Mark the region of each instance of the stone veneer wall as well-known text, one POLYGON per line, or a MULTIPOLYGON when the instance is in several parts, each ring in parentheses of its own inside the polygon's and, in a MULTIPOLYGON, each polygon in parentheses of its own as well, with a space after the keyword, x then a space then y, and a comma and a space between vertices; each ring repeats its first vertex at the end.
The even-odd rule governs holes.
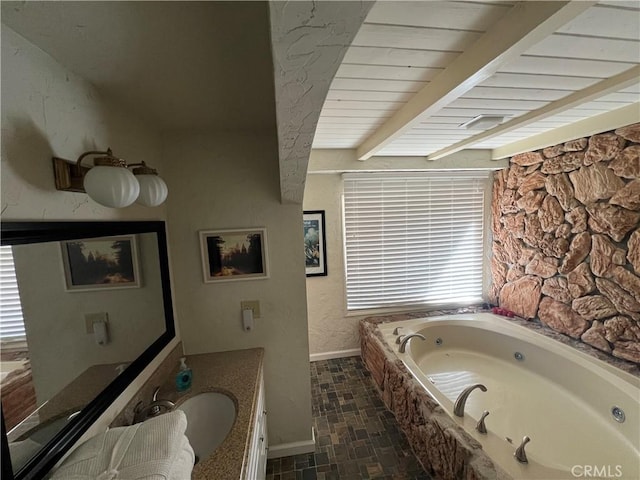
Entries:
POLYGON ((574 338, 619 358, 638 363, 640 359, 640 219, 640 123, 615 130, 511 157, 510 167, 495 174, 492 207, 493 252, 491 261, 492 281, 490 300, 528 319, 536 318, 551 329, 574 338))

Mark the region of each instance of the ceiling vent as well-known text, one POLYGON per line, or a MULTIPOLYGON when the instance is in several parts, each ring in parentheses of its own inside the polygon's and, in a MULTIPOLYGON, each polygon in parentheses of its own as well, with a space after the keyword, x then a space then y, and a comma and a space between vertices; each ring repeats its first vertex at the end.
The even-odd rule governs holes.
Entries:
POLYGON ((505 116, 497 115, 489 115, 481 114, 470 120, 460 125, 459 124, 459 128, 474 130, 486 130, 494 127, 500 124, 505 120, 505 116))

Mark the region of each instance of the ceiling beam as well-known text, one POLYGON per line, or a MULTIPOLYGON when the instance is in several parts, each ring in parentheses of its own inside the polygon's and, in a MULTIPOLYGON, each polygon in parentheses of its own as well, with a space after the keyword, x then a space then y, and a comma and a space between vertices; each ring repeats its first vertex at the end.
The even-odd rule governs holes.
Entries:
POLYGON ((428 155, 428 160, 436 160, 472 146, 486 140, 506 133, 544 119, 611 93, 621 90, 637 83, 640 78, 640 65, 607 79, 603 80, 593 85, 550 103, 541 108, 535 110, 490 129, 472 136, 428 155))
POLYGON ((492 150, 492 160, 501 159, 525 152, 533 151, 550 146, 555 145, 578 138, 585 137, 624 126, 640 122, 640 101, 630 105, 557 128, 497 148, 492 150))
POLYGON ((434 162, 427 162, 425 156, 375 156, 365 163, 357 160, 355 149, 311 149, 307 174, 335 174, 349 172, 394 171, 402 171, 451 170, 498 170, 509 166, 508 160, 496 161, 491 159, 491 150, 466 150, 434 162))
POLYGON ((531 2, 523 1, 517 3, 501 18, 472 46, 459 55, 453 62, 417 93, 402 107, 357 148, 358 160, 366 160, 376 153, 418 122, 440 110, 480 83, 493 75, 505 62, 517 57, 596 3, 592 1, 539 1, 531 2))

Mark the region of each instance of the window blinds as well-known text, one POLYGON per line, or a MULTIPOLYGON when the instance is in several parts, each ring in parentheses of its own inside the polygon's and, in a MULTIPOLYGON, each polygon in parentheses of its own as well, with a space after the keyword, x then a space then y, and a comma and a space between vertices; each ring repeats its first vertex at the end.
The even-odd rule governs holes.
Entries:
POLYGON ((0 246, 0 342, 6 342, 24 340, 25 336, 24 324, 22 311, 11 246, 0 246))
POLYGON ((483 172, 411 172, 413 173, 344 174, 344 221, 348 310, 423 304, 441 304, 480 301, 482 297, 484 196, 489 176, 483 172))

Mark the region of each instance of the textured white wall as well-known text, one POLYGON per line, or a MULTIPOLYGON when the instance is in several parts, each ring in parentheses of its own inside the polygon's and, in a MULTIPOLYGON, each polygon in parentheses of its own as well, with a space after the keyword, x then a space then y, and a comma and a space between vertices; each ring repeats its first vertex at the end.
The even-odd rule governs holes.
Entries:
MULTIPOLYGON (((164 173, 164 169, 160 162, 160 136, 133 115, 112 102, 102 98, 93 86, 63 67, 52 58, 2 24, 2 68, 1 117, 2 131, 1 180, 2 220, 164 220, 166 207, 151 208, 134 206, 123 209, 110 209, 99 206, 83 194, 56 191, 52 171, 51 156, 55 155, 72 160, 86 150, 111 146, 118 155, 130 160, 144 160, 164 173)), ((178 342, 176 338, 127 389, 84 435, 79 443, 104 430, 178 342)))
POLYGON ((1 190, 3 220, 104 220, 165 219, 164 206, 150 208, 135 205, 124 209, 111 209, 100 206, 81 193, 60 192, 55 189, 51 156, 56 156, 74 161, 85 151, 111 147, 118 156, 136 162, 144 160, 163 174, 164 170, 160 162, 160 150, 159 135, 129 113, 101 96, 93 86, 63 67, 51 57, 2 24, 2 88, 1 92, 2 158, 2 171, 1 190))
POLYGON ((265 347, 265 379, 270 445, 307 441, 311 439, 311 410, 302 217, 302 205, 284 205, 280 203, 277 142, 275 132, 263 134, 240 133, 218 134, 176 134, 165 136, 165 158, 170 159, 168 181, 171 194, 168 211, 176 307, 181 317, 180 328, 186 354, 191 354, 258 347, 265 347), (266 227, 270 279, 203 284, 199 238, 199 230, 266 227), (241 300, 260 300, 261 318, 256 320, 254 331, 246 332, 242 330, 240 304, 241 300))
POLYGON ((269 1, 272 46, 278 128, 281 196, 284 202, 302 203, 308 161, 318 119, 330 85, 347 50, 374 2, 370 1, 345 1, 335 2, 323 1, 298 0, 294 1, 269 1))
POLYGON ((342 202, 343 184, 341 174, 312 174, 307 177, 303 206, 305 210, 325 210, 327 253, 327 277, 307 277, 307 304, 309 328, 309 344, 310 354, 320 354, 355 349, 359 348, 358 321, 366 316, 346 316, 346 297, 342 213, 342 202))

